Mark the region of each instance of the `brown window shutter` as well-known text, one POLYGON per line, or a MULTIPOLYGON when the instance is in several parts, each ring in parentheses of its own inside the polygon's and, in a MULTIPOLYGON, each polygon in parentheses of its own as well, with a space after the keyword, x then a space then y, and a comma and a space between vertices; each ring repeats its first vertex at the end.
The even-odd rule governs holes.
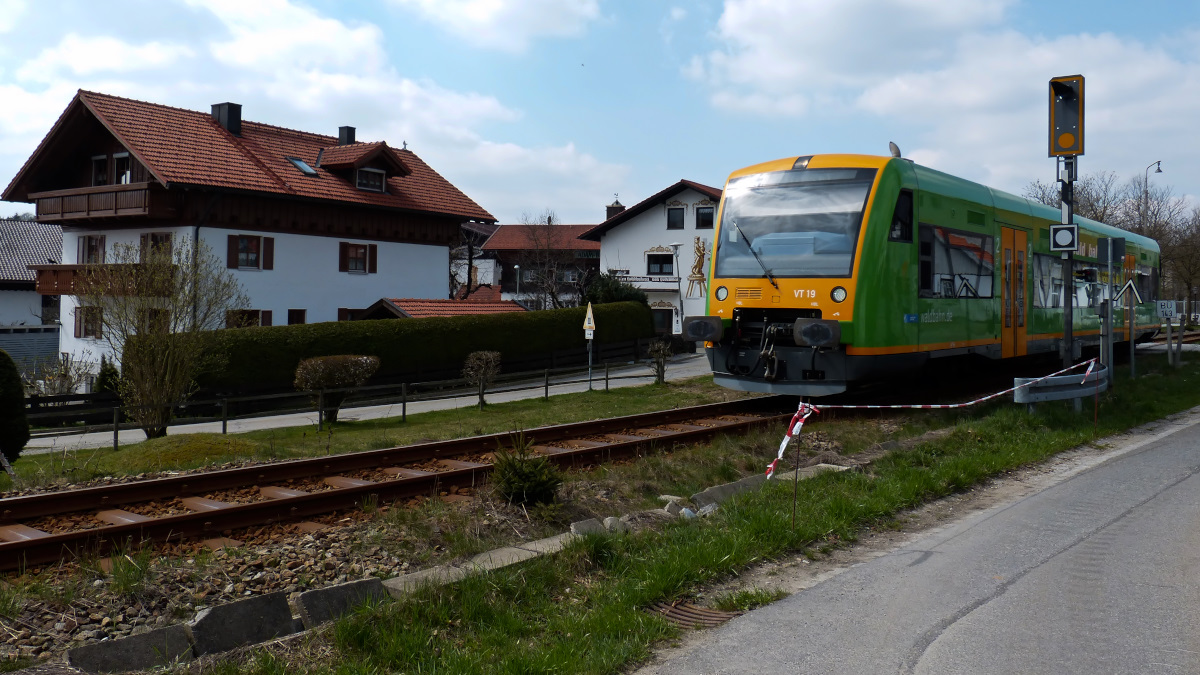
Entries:
MULTIPOLYGON (((274 254, 274 237, 264 237, 262 242, 263 246, 262 253, 263 255, 262 270, 273 270, 274 254)), ((267 326, 271 324, 263 324, 267 326)))
POLYGON ((370 244, 368 252, 368 273, 377 273, 377 244, 370 244))
POLYGON ((239 239, 238 235, 228 235, 227 240, 227 268, 234 269, 238 268, 238 249, 239 239))
POLYGON ((77 239, 77 253, 76 264, 84 264, 86 261, 86 236, 79 236, 77 239))
POLYGON ((77 306, 74 311, 74 337, 78 338, 82 338, 82 328, 84 307, 80 306, 77 306))
POLYGON ((339 242, 339 272, 348 272, 348 250, 349 244, 346 242, 339 242))
POLYGON ((99 235, 99 242, 98 246, 99 248, 98 263, 104 263, 106 258, 106 235, 99 235))
POLYGON ((272 326, 272 310, 262 310, 260 314, 260 326, 272 326))

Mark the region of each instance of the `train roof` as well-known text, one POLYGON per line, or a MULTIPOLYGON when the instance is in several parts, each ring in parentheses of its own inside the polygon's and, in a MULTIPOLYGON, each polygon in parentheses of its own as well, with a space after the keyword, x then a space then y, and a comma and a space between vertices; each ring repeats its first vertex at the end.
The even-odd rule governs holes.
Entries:
MULTIPOLYGON (((993 208, 1026 213, 1032 217, 1053 221, 1061 218, 1060 209, 1053 207, 918 164, 907 159, 885 156, 854 154, 820 154, 808 156, 794 156, 756 164, 730 173, 729 180, 752 174, 792 170, 800 159, 807 158, 807 168, 837 168, 854 167, 882 169, 892 163, 905 163, 912 167, 923 189, 934 189, 952 196, 979 201, 988 200, 993 208)), ((1159 252, 1158 243, 1153 239, 1097 221, 1075 215, 1075 222, 1094 234, 1107 237, 1122 238, 1148 250, 1159 252)))

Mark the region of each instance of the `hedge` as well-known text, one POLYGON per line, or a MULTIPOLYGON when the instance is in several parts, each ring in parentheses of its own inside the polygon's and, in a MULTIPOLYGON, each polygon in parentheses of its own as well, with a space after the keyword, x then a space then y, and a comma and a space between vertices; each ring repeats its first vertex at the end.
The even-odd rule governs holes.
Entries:
POLYGON ((0 350, 0 452, 11 462, 19 457, 30 437, 30 431, 25 410, 24 389, 16 365, 7 352, 0 350))
MULTIPOLYGON (((506 360, 547 354, 553 351, 586 346, 583 327, 586 308, 567 309, 464 316, 318 323, 314 324, 217 330, 206 334, 207 351, 223 368, 199 376, 199 387, 211 390, 290 387, 299 361, 307 358, 344 354, 378 355, 381 363, 374 380, 394 380, 416 374, 460 369, 469 352, 498 350, 506 360)), ((597 343, 613 343, 654 336, 651 310, 642 303, 625 302, 593 306, 597 343)))

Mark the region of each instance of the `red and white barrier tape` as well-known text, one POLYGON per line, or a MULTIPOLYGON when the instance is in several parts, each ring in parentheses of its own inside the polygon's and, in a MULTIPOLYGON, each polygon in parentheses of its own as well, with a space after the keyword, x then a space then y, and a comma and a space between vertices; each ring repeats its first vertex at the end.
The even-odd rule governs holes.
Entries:
MULTIPOLYGON (((1081 384, 1090 376, 1098 360, 1094 358, 1089 360, 995 393, 967 402, 954 404, 896 405, 846 405, 834 404, 821 406, 825 409, 952 409, 968 407, 1014 392, 1019 389, 1033 385, 1050 378, 1064 374, 1086 365, 1087 369, 1081 384)), ((777 464, 783 457, 787 447, 792 439, 800 433, 804 423, 812 414, 822 412, 816 406, 805 402, 801 402, 796 413, 788 424, 788 430, 781 444, 776 458, 767 466, 766 475, 769 480, 774 475, 777 464)))

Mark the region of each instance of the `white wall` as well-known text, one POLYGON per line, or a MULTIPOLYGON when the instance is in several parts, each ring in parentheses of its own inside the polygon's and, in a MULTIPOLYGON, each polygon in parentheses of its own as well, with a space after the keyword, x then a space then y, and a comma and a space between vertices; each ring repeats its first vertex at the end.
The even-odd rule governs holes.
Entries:
POLYGON ((691 284, 688 278, 695 262, 695 238, 699 236, 705 247, 705 254, 701 273, 706 275, 712 248, 714 229, 696 229, 696 210, 698 206, 713 206, 715 215, 717 203, 708 199, 706 195, 687 189, 677 194, 607 231, 601 238, 601 270, 627 269, 632 277, 647 277, 647 253, 670 251, 670 244, 679 243, 674 276, 680 277, 679 282, 630 282, 646 292, 652 308, 660 309, 669 308, 674 311, 674 333, 680 333, 682 317, 705 314, 707 288, 699 283, 691 284), (667 230, 667 206, 684 208, 684 230, 667 230))
POLYGON ((15 325, 26 325, 33 326, 41 324, 41 297, 34 291, 0 290, 0 326, 15 325))

